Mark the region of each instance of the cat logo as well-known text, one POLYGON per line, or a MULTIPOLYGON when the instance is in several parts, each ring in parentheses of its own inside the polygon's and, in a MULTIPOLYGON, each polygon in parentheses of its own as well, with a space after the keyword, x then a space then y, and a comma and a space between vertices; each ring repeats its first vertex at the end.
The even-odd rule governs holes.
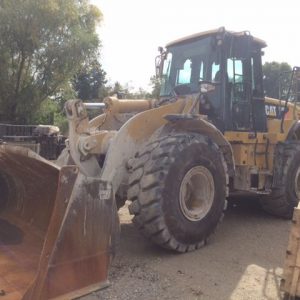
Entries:
POLYGON ((272 117, 276 117, 277 115, 277 113, 276 106, 272 105, 265 105, 265 109, 266 115, 272 117))

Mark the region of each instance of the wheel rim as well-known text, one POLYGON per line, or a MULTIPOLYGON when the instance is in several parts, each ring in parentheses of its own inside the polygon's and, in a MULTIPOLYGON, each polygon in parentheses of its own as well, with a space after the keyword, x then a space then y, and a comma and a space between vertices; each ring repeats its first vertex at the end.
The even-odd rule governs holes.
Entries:
POLYGON ((295 192, 298 199, 300 199, 300 167, 299 167, 296 173, 295 180, 295 192))
POLYGON ((202 166, 195 166, 187 172, 182 181, 180 188, 180 207, 182 212, 185 217, 191 221, 198 221, 204 218, 212 207, 215 192, 214 181, 213 177, 210 171, 206 168, 202 166))

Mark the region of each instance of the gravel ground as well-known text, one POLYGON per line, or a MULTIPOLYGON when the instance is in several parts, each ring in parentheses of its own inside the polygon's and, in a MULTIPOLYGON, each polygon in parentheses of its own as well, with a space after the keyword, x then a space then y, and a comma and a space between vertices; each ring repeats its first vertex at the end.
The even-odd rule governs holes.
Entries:
POLYGON ((121 239, 119 249, 111 267, 109 277, 111 285, 103 290, 81 298, 81 300, 124 300, 185 299, 191 300, 202 299, 225 299, 242 300, 259 299, 281 299, 279 286, 290 227, 290 222, 269 216, 262 211, 255 201, 242 200, 229 205, 226 216, 215 234, 210 240, 207 246, 197 251, 185 254, 175 254, 164 250, 152 244, 140 235, 131 222, 131 218, 128 214, 126 206, 119 211, 121 222, 121 239))

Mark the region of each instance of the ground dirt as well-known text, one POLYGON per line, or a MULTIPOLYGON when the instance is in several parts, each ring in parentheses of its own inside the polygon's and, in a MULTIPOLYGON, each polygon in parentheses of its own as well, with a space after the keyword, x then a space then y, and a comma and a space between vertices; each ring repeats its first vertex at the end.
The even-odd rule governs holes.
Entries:
POLYGON ((224 220, 205 247, 194 252, 183 254, 175 254, 157 247, 140 235, 132 223, 126 206, 119 211, 121 222, 121 232, 120 245, 117 250, 117 254, 112 264, 109 277, 111 285, 105 289, 82 298, 80 300, 95 300, 99 299, 106 300, 112 299, 131 300, 143 299, 147 300, 162 299, 185 299, 189 300, 204 299, 220 300, 225 299, 243 300, 258 299, 281 299, 279 287, 290 228, 290 222, 270 216, 264 213, 256 202, 252 200, 243 200, 229 204, 224 220))

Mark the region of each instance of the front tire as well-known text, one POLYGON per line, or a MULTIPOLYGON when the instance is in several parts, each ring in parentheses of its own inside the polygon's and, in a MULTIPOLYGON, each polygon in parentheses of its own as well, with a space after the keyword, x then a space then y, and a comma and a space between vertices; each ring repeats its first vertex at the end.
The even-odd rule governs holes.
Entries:
POLYGON ((180 252, 185 252, 197 249, 205 244, 207 239, 214 231, 217 225, 223 216, 227 193, 227 169, 221 152, 218 146, 202 135, 191 133, 173 133, 148 144, 136 157, 132 167, 132 173, 129 179, 128 197, 132 202, 129 208, 134 217, 133 221, 144 235, 162 247, 180 252))

